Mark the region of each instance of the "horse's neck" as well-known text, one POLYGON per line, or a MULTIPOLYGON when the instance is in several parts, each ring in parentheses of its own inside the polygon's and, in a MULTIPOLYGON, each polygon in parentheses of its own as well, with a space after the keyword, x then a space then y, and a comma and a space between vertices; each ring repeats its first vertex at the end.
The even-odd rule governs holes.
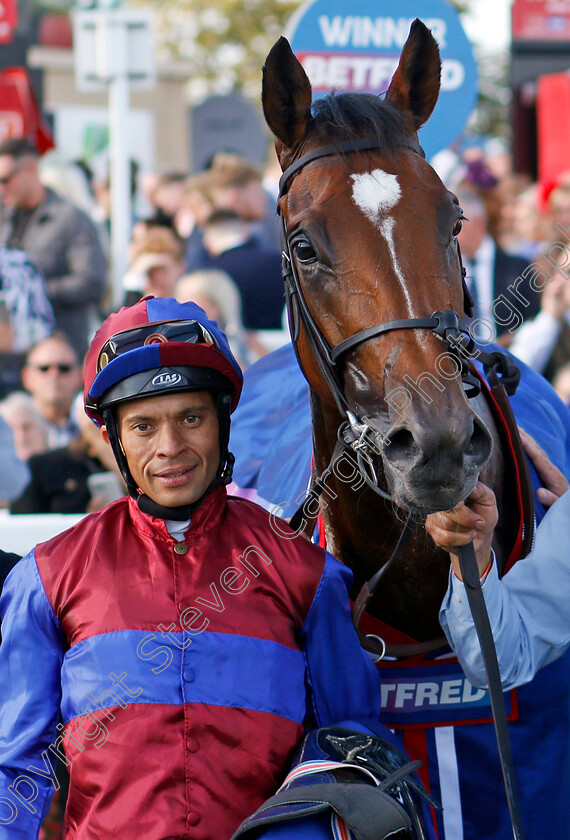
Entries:
MULTIPOLYGON (((380 497, 356 479, 343 480, 332 472, 327 477, 321 500, 322 514, 328 550, 354 571, 353 598, 361 587, 391 556, 403 527, 407 513, 380 497)), ((371 613, 397 629, 420 641, 441 637, 438 614, 447 585, 449 570, 449 557, 436 549, 420 522, 416 529, 401 556, 383 579, 369 609, 371 613)), ((340 418, 335 409, 323 403, 316 394, 311 395, 316 474, 321 476, 328 466, 334 450, 340 418)), ((494 419, 485 401, 482 397, 474 407, 493 435, 494 453, 481 479, 496 490, 500 513, 510 506, 513 494, 503 492, 503 470, 502 444, 494 419)), ((514 521, 510 511, 501 521, 508 526, 514 521)), ((346 466, 337 472, 351 477, 351 468, 346 466)), ((500 533, 500 542, 508 538, 505 533, 500 533)))

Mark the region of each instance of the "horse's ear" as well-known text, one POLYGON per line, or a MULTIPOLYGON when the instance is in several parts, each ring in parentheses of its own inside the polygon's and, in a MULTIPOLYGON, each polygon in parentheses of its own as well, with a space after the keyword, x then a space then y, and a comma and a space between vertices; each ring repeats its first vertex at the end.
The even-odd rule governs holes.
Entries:
POLYGON ((263 67, 262 88, 262 105, 267 124, 277 139, 281 141, 288 150, 292 148, 306 136, 312 118, 311 113, 312 89, 308 78, 302 66, 294 54, 286 38, 281 37, 272 48, 263 67))
POLYGON ((386 94, 386 99, 397 108, 411 118, 413 130, 417 131, 427 120, 433 111, 439 95, 441 66, 439 48, 432 34, 422 21, 417 19, 412 23, 408 38, 403 48, 398 66, 386 94))

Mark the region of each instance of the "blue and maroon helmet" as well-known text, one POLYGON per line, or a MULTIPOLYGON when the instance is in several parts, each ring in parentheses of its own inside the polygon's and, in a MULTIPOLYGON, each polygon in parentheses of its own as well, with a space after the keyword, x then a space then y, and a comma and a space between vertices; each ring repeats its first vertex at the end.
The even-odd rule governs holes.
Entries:
POLYGON ((108 317, 94 336, 86 356, 84 378, 84 395, 86 412, 99 426, 104 422, 102 413, 104 408, 137 398, 188 390, 216 390, 223 388, 231 394, 230 411, 234 410, 238 403, 243 382, 242 372, 230 349, 227 338, 216 322, 208 319, 204 311, 192 302, 180 303, 174 299, 148 296, 108 317))
POLYGON ((115 408, 121 403, 136 399, 188 391, 210 391, 215 398, 220 428, 220 467, 215 483, 229 483, 234 458, 228 450, 229 441, 230 415, 238 404, 243 382, 242 372, 230 349, 227 338, 216 322, 208 319, 204 311, 192 302, 181 303, 172 298, 143 297, 132 307, 125 307, 109 316, 96 333, 86 354, 84 377, 84 397, 86 413, 99 425, 105 425, 117 461, 126 482, 130 494, 136 497, 140 494, 130 472, 120 443, 115 408))

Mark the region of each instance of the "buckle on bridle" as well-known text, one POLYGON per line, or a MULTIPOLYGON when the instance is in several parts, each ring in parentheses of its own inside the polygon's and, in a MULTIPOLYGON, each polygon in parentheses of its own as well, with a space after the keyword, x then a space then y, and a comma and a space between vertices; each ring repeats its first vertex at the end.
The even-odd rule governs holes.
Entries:
POLYGON ((473 398, 481 392, 481 383, 471 370, 467 357, 476 345, 467 326, 460 319, 456 311, 450 309, 443 311, 437 311, 433 313, 432 317, 437 323, 432 329, 435 335, 447 345, 448 353, 456 360, 460 367, 462 380, 467 398, 473 398), (458 348, 458 343, 466 351, 464 356, 458 348))
POLYGON ((503 386, 508 396, 513 396, 515 393, 521 378, 521 371, 517 366, 513 358, 499 351, 493 351, 491 354, 480 354, 484 365, 485 373, 491 384, 497 379, 503 386))
POLYGON ((437 321, 436 325, 432 327, 432 330, 437 337, 448 343, 448 333, 457 336, 464 334, 468 334, 468 329, 461 321, 456 311, 448 309, 444 311, 435 311, 431 317, 437 321))

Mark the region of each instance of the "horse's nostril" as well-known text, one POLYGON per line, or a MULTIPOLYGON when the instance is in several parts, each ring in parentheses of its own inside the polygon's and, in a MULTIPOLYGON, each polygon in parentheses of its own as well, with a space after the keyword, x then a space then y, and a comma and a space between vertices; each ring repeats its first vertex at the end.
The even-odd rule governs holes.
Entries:
POLYGON ((492 440, 486 427, 479 421, 475 421, 472 435, 465 447, 464 452, 467 458, 472 457, 477 459, 478 463, 484 463, 490 455, 492 447, 492 440))
POLYGON ((384 455, 387 460, 394 463, 403 462, 409 462, 417 457, 417 455, 421 452, 414 440, 413 434, 408 429, 401 429, 387 437, 385 441, 386 446, 384 450, 384 455))
POLYGON ((403 428, 397 429, 386 437, 382 455, 396 469, 409 469, 413 467, 430 464, 434 469, 439 461, 445 462, 450 470, 463 468, 478 469, 487 461, 492 449, 492 440, 486 427, 477 417, 474 421, 470 420, 464 425, 454 431, 448 428, 442 430, 433 425, 429 428, 417 426, 414 430, 403 428))

